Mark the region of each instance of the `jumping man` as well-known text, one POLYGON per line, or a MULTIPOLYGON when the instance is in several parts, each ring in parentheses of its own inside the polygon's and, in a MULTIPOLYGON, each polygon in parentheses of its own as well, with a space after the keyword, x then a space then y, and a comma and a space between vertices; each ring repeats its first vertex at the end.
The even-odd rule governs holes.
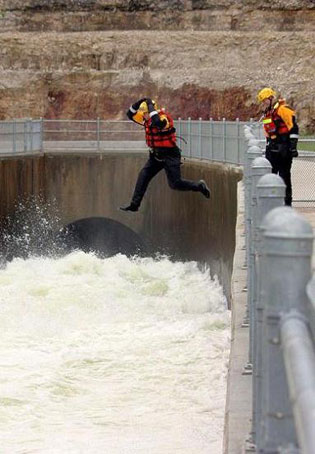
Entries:
POLYGON ((201 180, 197 182, 186 180, 181 178, 181 157, 180 150, 176 144, 176 137, 173 119, 168 112, 158 109, 157 103, 149 98, 143 98, 134 103, 128 110, 127 115, 129 119, 144 126, 145 132, 146 143, 149 148, 149 158, 145 165, 139 173, 131 202, 128 206, 120 208, 125 211, 138 211, 142 200, 151 179, 159 172, 163 169, 165 170, 169 186, 173 189, 183 191, 193 191, 202 193, 206 198, 210 199, 210 191, 205 181, 201 180))

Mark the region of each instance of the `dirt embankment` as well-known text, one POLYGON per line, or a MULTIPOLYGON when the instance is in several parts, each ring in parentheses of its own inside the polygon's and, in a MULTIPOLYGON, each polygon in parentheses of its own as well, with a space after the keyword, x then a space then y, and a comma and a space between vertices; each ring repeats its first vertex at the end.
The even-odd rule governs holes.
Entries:
POLYGON ((303 129, 315 130, 315 99, 313 62, 315 58, 315 5, 313 1, 258 1, 233 2, 229 0, 169 1, 154 2, 147 0, 89 0, 56 1, 46 0, 0 0, 0 119, 30 117, 86 119, 95 117, 122 119, 131 102, 144 95, 156 98, 177 117, 242 119, 246 120, 259 114, 255 100, 256 92, 264 86, 273 86, 297 109, 299 121, 303 129), (94 19, 100 22, 98 27, 92 26, 94 19), (80 16, 80 28, 75 24, 80 16))

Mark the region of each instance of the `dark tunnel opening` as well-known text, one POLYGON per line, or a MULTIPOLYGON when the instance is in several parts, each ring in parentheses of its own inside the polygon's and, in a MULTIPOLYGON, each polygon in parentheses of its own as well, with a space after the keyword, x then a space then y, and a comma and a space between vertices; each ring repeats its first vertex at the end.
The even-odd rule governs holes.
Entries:
POLYGON ((130 256, 136 255, 141 256, 150 255, 148 242, 143 240, 140 236, 128 227, 112 219, 100 217, 84 218, 71 223, 61 229, 54 217, 47 215, 40 209, 36 211, 33 206, 26 210, 24 206, 10 218, 6 219, 6 223, 0 227, 0 266, 4 266, 7 262, 19 257, 25 259, 31 256, 45 256, 60 257, 70 252, 78 249, 87 252, 93 252, 102 257, 108 257, 120 253, 130 256))
POLYGON ((129 228, 121 223, 111 219, 100 217, 94 217, 81 219, 69 224, 60 231, 58 237, 59 242, 62 243, 67 252, 79 249, 85 252, 93 252, 102 257, 108 257, 120 253, 130 256, 137 255, 143 256, 148 254, 148 246, 145 242, 139 235, 129 228))

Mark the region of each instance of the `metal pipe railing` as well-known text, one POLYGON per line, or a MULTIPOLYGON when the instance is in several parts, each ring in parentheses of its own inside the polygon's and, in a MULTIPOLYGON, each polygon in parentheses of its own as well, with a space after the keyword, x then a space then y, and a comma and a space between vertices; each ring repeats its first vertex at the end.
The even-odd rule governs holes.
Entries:
POLYGON ((314 340, 310 332, 307 319, 299 312, 295 311, 291 311, 287 316, 283 317, 281 324, 281 342, 283 346, 283 352, 286 374, 289 386, 290 399, 292 403, 294 418, 297 429, 297 433, 298 443, 301 448, 301 452, 307 454, 313 454, 315 447, 314 413, 315 405, 315 363, 314 340))
MULTIPOLYGON (((107 149, 106 145, 109 141, 128 143, 130 148, 133 141, 138 149, 137 141, 143 141, 143 129, 138 125, 127 120, 102 120, 98 118, 94 120, 66 120, 60 119, 48 120, 44 119, 34 120, 16 120, 0 122, 0 138, 1 146, 0 151, 10 153, 44 150, 50 144, 58 149, 81 148, 95 150, 107 149)), ((257 136, 251 138, 253 146, 259 146, 264 140, 261 124, 252 120, 245 122, 238 119, 234 121, 228 121, 224 119, 216 121, 211 118, 207 120, 200 119, 196 120, 188 119, 179 119, 174 122, 178 132, 178 136, 182 137, 184 141, 179 140, 178 144, 181 148, 183 155, 188 157, 218 161, 239 165, 245 165, 244 149, 246 149, 245 145, 244 126, 250 126, 257 136)), ((309 158, 313 153, 302 152, 301 157, 309 158)), ((315 142, 315 139, 306 138, 299 141, 315 142)))
POLYGON ((244 132, 248 147, 246 158, 245 199, 248 272, 248 296, 250 333, 249 354, 253 369, 253 403, 252 428, 250 436, 251 450, 260 453, 296 453, 309 454, 315 452, 315 295, 315 277, 310 283, 313 240, 312 226, 298 213, 292 208, 283 206, 284 201, 285 185, 280 177, 270 173, 270 167, 261 156, 252 160, 252 145, 257 146, 251 128, 247 128, 244 132))

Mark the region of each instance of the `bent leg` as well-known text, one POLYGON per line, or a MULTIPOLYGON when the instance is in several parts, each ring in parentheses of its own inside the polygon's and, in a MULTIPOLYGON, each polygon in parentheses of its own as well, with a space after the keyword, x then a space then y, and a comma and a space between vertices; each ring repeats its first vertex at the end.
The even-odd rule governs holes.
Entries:
POLYGON ((169 186, 173 189, 183 191, 190 191, 201 192, 200 183, 195 181, 187 180, 181 178, 180 159, 176 159, 172 157, 173 158, 166 158, 165 163, 165 170, 167 177, 169 186))
POLYGON ((163 163, 157 161, 153 158, 150 157, 145 165, 140 172, 138 176, 131 202, 133 206, 139 207, 149 184, 151 180, 163 167, 163 163))

